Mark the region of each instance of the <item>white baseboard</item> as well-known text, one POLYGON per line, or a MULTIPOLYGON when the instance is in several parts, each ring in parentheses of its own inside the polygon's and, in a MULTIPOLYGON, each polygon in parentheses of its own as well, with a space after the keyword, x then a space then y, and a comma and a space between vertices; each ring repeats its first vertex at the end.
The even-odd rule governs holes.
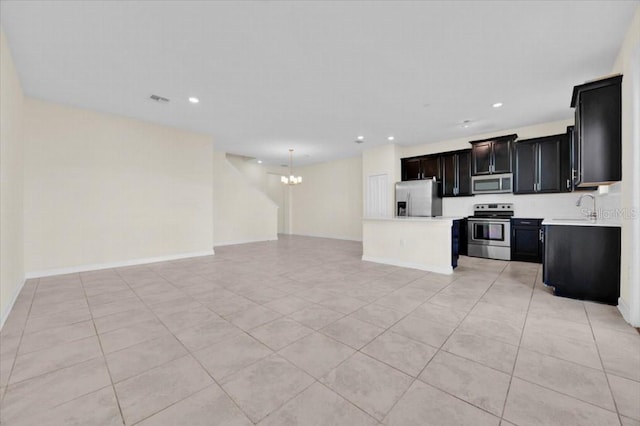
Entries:
POLYGON ((275 238, 263 239, 254 239, 240 240, 236 240, 220 242, 216 242, 214 243, 214 247, 219 247, 224 246, 235 245, 252 243, 263 242, 272 241, 276 241, 278 240, 277 235, 275 238))
POLYGON ((619 311, 622 315, 625 320, 626 321, 634 327, 640 327, 640 323, 635 324, 632 322, 631 315, 630 307, 627 304, 622 298, 619 298, 617 307, 619 311))
POLYGON ((339 240, 346 241, 362 242, 362 241, 361 237, 360 239, 349 238, 341 236, 332 236, 316 234, 305 234, 296 233, 292 234, 283 234, 285 235, 298 236, 307 237, 322 238, 339 240))
POLYGON ((3 307, 2 315, 0 318, 0 329, 1 331, 16 301, 26 282, 25 278, 20 285, 15 289, 10 301, 5 307, 3 307))
POLYGON ((211 251, 203 251, 186 253, 138 259, 123 261, 98 264, 92 264, 45 270, 28 272, 25 277, 28 279, 59 275, 82 272, 97 270, 140 265, 188 258, 215 255, 213 248, 211 251))
POLYGON ((442 274, 448 275, 453 274, 453 267, 442 267, 430 265, 419 264, 411 262, 405 262, 392 259, 368 256, 363 255, 361 260, 377 263, 387 264, 390 265, 415 269, 442 274))

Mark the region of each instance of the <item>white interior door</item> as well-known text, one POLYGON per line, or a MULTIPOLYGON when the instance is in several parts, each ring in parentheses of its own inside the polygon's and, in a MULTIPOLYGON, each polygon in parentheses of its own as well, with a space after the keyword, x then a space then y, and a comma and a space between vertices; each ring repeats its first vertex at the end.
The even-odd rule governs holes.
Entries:
POLYGON ((367 180, 367 193, 365 217, 390 217, 389 208, 389 191, 388 174, 379 174, 377 175, 370 175, 367 180))

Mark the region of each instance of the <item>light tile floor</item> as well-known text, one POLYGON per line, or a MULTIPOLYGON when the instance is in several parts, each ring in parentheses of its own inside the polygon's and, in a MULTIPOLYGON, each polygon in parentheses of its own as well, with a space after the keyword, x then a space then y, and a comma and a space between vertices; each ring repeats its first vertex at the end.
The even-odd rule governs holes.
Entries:
POLYGON ((446 276, 361 261, 360 243, 305 237, 283 237, 278 241, 217 248, 215 256, 28 280, 1 334, 0 372, 1 418, 3 425, 118 425, 378 425, 640 425, 640 335, 623 321, 615 307, 555 297, 541 283, 541 265, 462 257, 454 275, 446 276))

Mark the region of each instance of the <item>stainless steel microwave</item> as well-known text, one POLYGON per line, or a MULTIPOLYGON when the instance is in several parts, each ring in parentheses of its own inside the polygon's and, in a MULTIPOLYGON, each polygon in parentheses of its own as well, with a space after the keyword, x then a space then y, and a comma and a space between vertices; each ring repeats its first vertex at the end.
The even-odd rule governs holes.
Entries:
POLYGON ((472 176, 472 193, 475 194, 500 193, 509 193, 513 192, 513 173, 505 173, 503 174, 499 174, 476 176, 472 176))

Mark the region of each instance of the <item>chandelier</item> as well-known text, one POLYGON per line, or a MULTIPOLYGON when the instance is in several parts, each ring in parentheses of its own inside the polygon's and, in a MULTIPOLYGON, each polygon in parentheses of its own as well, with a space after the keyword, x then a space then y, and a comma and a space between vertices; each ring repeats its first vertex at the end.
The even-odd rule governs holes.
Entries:
POLYGON ((292 164, 293 162, 292 157, 294 149, 289 149, 289 176, 281 176, 281 181, 283 184, 290 185, 296 185, 302 183, 302 177, 300 176, 294 176, 292 172, 292 164))

